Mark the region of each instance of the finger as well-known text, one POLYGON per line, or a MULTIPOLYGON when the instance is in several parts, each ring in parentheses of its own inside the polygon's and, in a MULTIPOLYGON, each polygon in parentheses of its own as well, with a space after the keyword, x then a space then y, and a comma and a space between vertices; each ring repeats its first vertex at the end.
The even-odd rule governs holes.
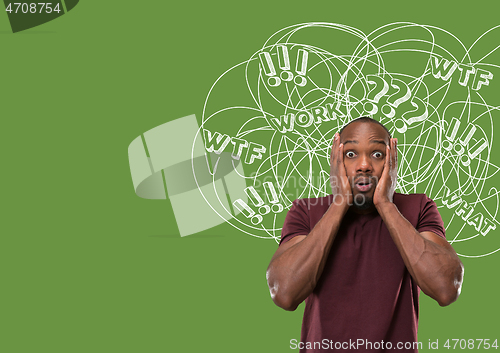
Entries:
POLYGON ((389 168, 390 166, 391 153, 392 151, 391 147, 392 139, 391 139, 389 144, 387 145, 386 146, 386 156, 384 165, 384 169, 385 167, 389 168))
POLYGON ((330 182, 333 189, 338 183, 338 167, 337 163, 338 157, 337 157, 339 141, 339 135, 337 132, 334 136, 331 152, 330 165, 330 182))
POLYGON ((390 168, 392 168, 394 164, 393 165, 394 154, 393 156, 394 148, 394 139, 392 138, 390 138, 390 142, 389 144, 390 148, 389 159, 389 164, 390 168))
POLYGON ((396 167, 397 149, 397 144, 396 146, 397 141, 394 137, 393 141, 392 154, 391 153, 392 159, 392 167, 394 168, 396 167))
POLYGON ((339 166, 344 164, 344 146, 343 144, 339 144, 337 159, 337 162, 339 166))
POLYGON ((397 160, 398 156, 397 145, 398 141, 396 137, 394 140, 393 157, 393 167, 396 171, 397 169, 397 160))
POLYGON ((335 157, 335 153, 338 148, 339 135, 337 132, 334 136, 333 143, 332 142, 331 157, 330 155, 331 162, 333 162, 335 157))
POLYGON ((340 160, 339 167, 339 175, 342 181, 343 180, 348 182, 344 182, 344 186, 349 186, 346 170, 344 162, 344 145, 342 144, 340 144, 339 149, 339 162, 340 160))
MULTIPOLYGON (((382 177, 387 174, 389 173, 391 160, 391 150, 390 145, 387 145, 386 148, 386 154, 385 158, 384 167, 382 174, 382 177)), ((391 144, 391 141, 390 142, 391 144)))
POLYGON ((339 148, 340 161, 339 166, 340 170, 340 174, 341 176, 346 178, 347 180, 347 175, 345 165, 344 159, 345 161, 344 152, 344 146, 342 143, 339 148))

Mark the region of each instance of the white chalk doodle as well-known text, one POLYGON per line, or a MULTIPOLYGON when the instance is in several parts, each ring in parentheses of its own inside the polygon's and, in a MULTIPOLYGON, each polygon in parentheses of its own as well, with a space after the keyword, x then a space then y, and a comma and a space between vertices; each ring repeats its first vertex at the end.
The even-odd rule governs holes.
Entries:
POLYGON ((495 130, 500 108, 499 82, 500 49, 496 44, 500 27, 495 27, 483 34, 468 49, 456 36, 438 27, 401 22, 385 25, 367 34, 353 27, 330 23, 304 23, 285 28, 275 33, 248 58, 230 68, 217 79, 209 91, 203 109, 202 122, 199 133, 204 139, 207 152, 231 151, 234 159, 242 158, 244 171, 240 176, 246 183, 245 193, 250 201, 235 200, 233 206, 241 212, 234 217, 231 208, 217 214, 242 232, 259 238, 279 240, 281 227, 287 211, 295 199, 327 196, 331 191, 329 184, 329 155, 334 134, 351 120, 366 115, 383 123, 398 140, 399 164, 397 193, 425 193, 436 202, 445 223, 448 240, 462 257, 480 257, 500 251, 500 237, 497 231, 498 222, 499 192, 496 186, 499 176, 498 157, 493 155, 495 130))

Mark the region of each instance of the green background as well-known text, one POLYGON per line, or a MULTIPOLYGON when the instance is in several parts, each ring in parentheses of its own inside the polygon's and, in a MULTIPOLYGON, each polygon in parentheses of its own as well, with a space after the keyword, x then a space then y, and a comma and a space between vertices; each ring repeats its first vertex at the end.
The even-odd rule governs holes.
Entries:
MULTIPOLYGON (((284 312, 271 302, 264 273, 277 244, 243 235, 227 224, 180 239, 169 201, 139 199, 134 193, 128 163, 127 146, 139 134, 165 122, 194 113, 200 118, 205 95, 221 73, 252 55, 271 34, 284 27, 302 22, 321 21, 350 25, 367 33, 389 22, 406 21, 437 26, 452 32, 468 46, 485 31, 499 23, 497 2, 476 1, 471 5, 464 1, 374 2, 315 2, 291 1, 275 3, 268 1, 237 2, 95 1, 86 0, 59 19, 13 35, 6 14, 0 15, 1 66, 2 176, 2 299, 0 351, 7 352, 278 352, 289 351, 289 339, 299 339, 303 305, 295 312, 284 312)), ((498 339, 499 306, 496 301, 500 287, 496 279, 500 254, 477 259, 464 259, 465 279, 462 295, 457 302, 443 309, 422 293, 419 336, 426 351, 428 339, 442 342, 449 338, 498 339)))

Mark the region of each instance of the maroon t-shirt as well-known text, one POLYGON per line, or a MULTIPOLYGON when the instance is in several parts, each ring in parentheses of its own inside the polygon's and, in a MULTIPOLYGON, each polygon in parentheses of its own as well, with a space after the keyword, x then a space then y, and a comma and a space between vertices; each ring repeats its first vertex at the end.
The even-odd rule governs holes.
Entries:
MULTIPOLYGON (((419 307, 418 298, 420 289, 412 279, 395 244, 392 239, 387 228, 377 211, 362 216, 349 210, 344 217, 331 249, 322 274, 314 290, 305 301, 306 305, 303 320, 300 345, 302 352, 322 352, 332 350, 353 350, 354 346, 356 351, 385 351, 390 343, 392 350, 417 352, 417 332, 419 307)), ((418 232, 429 231, 445 238, 444 224, 435 203, 424 194, 403 194, 395 193, 393 201, 399 211, 415 228, 418 232)), ((287 214, 283 228, 280 245, 299 235, 307 235, 326 212, 332 201, 332 195, 321 198, 296 200, 287 214)))

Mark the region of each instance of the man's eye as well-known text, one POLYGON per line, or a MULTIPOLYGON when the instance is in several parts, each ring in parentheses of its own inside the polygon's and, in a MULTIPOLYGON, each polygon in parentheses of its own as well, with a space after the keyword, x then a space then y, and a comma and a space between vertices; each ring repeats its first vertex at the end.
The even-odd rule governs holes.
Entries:
POLYGON ((355 153, 353 151, 349 151, 347 152, 346 153, 346 157, 351 158, 355 157, 355 153))
POLYGON ((374 152, 373 155, 375 158, 382 158, 383 156, 384 155, 380 152, 374 152))

